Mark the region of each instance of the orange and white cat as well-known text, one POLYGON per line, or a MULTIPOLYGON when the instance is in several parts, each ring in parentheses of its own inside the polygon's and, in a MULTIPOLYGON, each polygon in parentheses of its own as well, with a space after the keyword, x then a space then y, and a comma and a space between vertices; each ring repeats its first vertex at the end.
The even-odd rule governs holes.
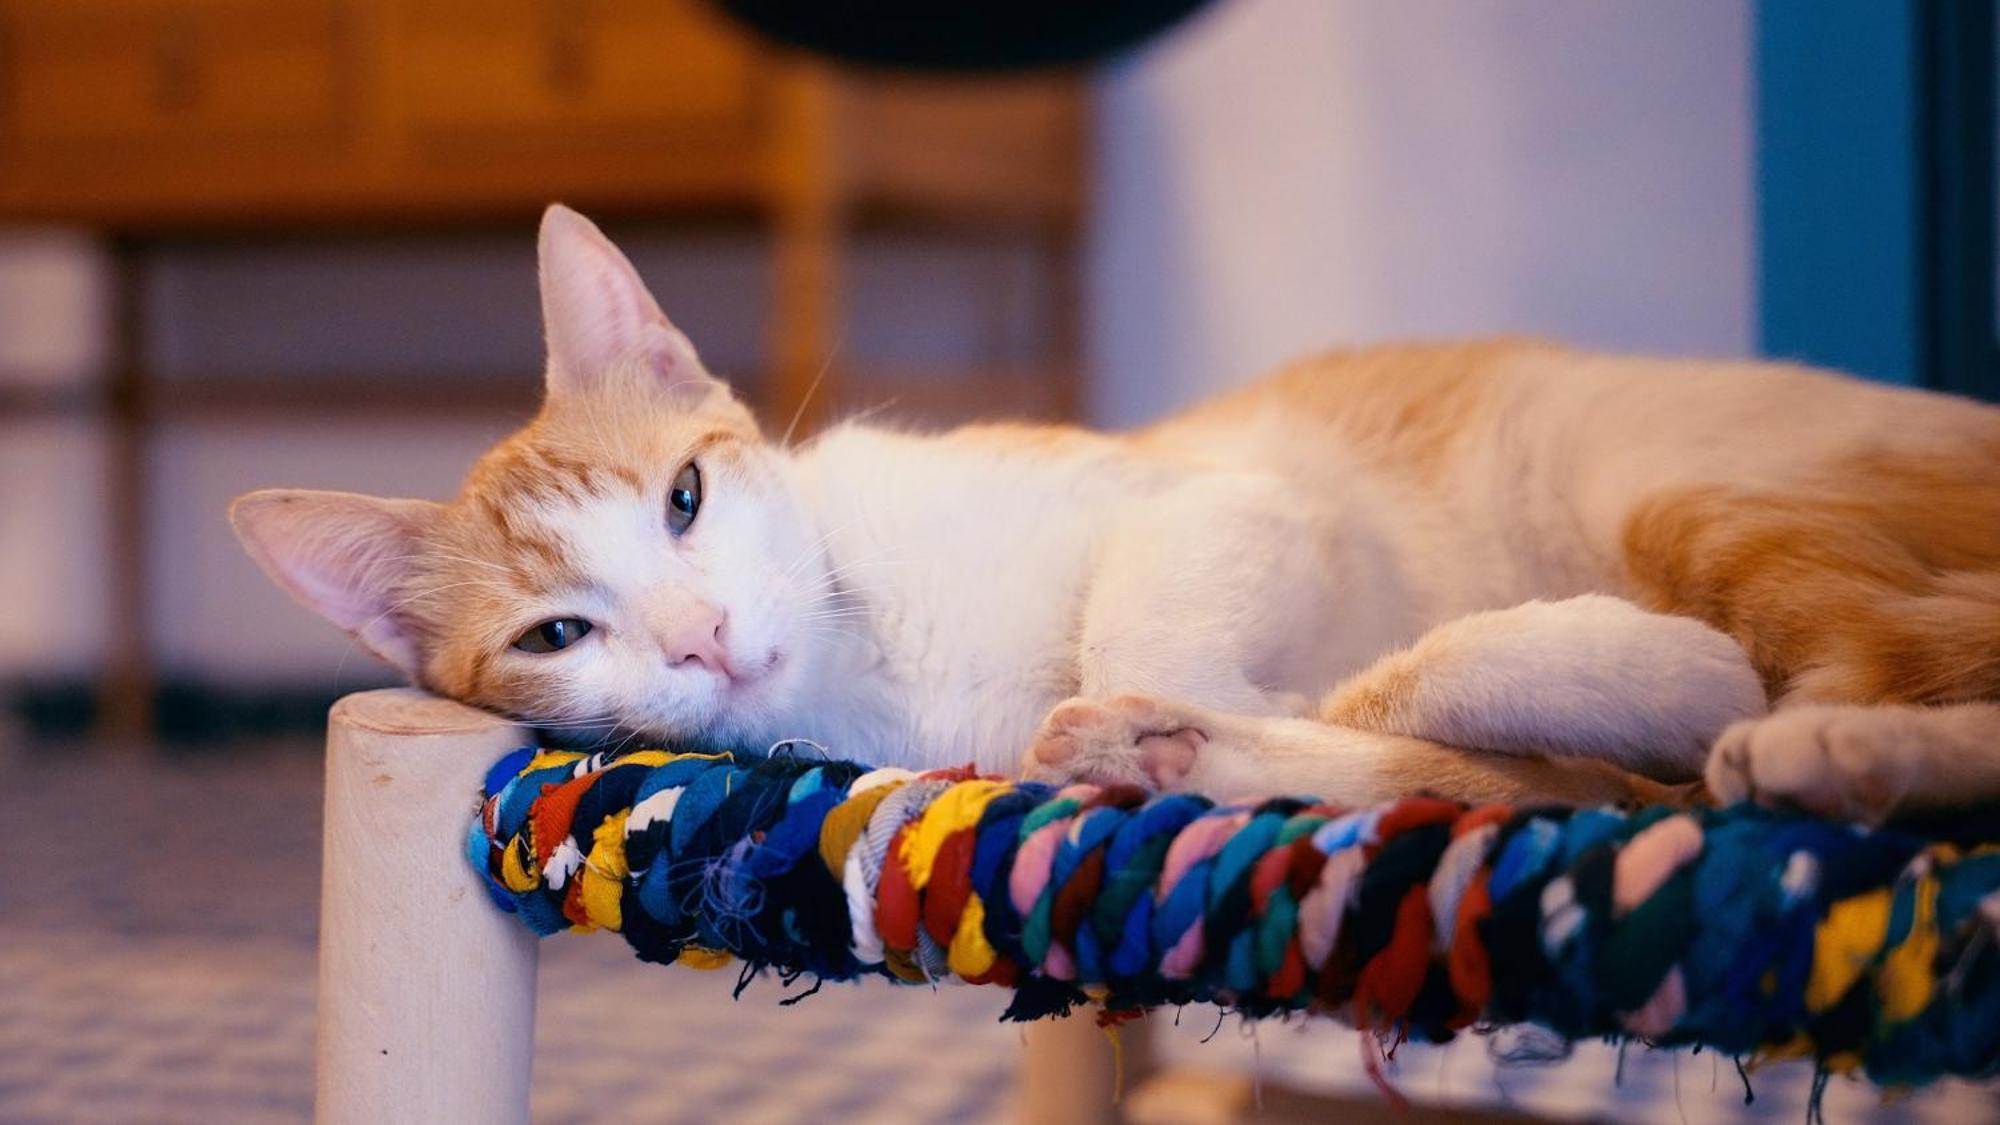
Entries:
POLYGON ((923 436, 850 423, 794 449, 773 444, 660 311, 625 258, 584 217, 555 206, 540 231, 548 395, 538 418, 480 459, 457 498, 444 503, 279 489, 242 497, 231 516, 247 548, 280 584, 424 687, 549 728, 760 747, 796 738, 887 765, 957 765, 1244 796, 1301 791, 1355 804, 1426 790, 1456 797, 1597 800, 1658 795, 1643 779, 1705 779, 1718 799, 1752 796, 1862 819, 1999 794, 2000 676, 2000 410, 1786 366, 1605 357, 1521 342, 1387 349, 1319 357, 1134 435, 994 424, 923 436))

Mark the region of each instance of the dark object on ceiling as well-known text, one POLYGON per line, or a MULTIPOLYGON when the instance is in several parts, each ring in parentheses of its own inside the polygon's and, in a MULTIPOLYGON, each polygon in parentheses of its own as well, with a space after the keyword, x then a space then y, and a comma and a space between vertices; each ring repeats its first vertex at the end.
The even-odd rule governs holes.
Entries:
POLYGON ((1182 20, 1210 0, 712 0, 718 7, 771 39, 787 45, 859 63, 918 70, 1015 70, 1087 63, 1130 47, 1182 20))

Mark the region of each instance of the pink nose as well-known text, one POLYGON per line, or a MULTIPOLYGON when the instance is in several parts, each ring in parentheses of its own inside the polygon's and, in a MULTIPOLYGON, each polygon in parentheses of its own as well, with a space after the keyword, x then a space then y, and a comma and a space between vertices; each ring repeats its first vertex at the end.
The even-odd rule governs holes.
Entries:
POLYGON ((703 666, 731 677, 735 673, 729 662, 724 640, 724 632, 727 621, 726 610, 703 604, 662 641, 662 645, 669 663, 677 667, 692 664, 703 666))

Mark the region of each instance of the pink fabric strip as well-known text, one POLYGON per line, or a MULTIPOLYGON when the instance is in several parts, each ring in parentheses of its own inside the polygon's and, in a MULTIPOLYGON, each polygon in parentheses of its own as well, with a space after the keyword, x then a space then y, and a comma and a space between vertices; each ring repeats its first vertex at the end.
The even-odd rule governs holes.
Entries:
POLYGON ((1677 966, 1670 970, 1648 1002, 1637 1010, 1622 1016, 1623 1024, 1634 1034, 1646 1039, 1661 1039, 1668 1035, 1686 1010, 1686 994, 1684 976, 1677 966))
POLYGON ((1020 845, 1009 881, 1009 891, 1016 910, 1024 915, 1029 912, 1047 884, 1054 854, 1068 825, 1068 818, 1053 821, 1037 829, 1020 845))
MULTIPOLYGON (((1246 812, 1201 818, 1182 831, 1172 844, 1163 862, 1160 880, 1156 888, 1156 896, 1161 901, 1186 877, 1190 867, 1217 853, 1238 829, 1248 822, 1250 814, 1246 812)), ((1160 972, 1169 979, 1188 979, 1199 964, 1204 951, 1201 925, 1198 921, 1187 929, 1162 958, 1160 972)))
POLYGON ((1055 980, 1074 981, 1077 974, 1075 962, 1069 951, 1059 942, 1051 942, 1045 955, 1042 967, 1044 973, 1055 980))
POLYGON ((1163 901, 1169 892, 1185 875, 1189 867, 1217 853, 1230 836, 1249 821, 1248 811, 1233 814, 1200 818, 1180 833, 1169 847, 1156 888, 1156 901, 1163 901))
POLYGON ((1204 951, 1202 928, 1198 923, 1189 928, 1163 956, 1160 963, 1160 975, 1167 979, 1180 980, 1189 979, 1200 962, 1204 951))
POLYGON ((1456 930, 1459 905, 1489 847, 1499 833, 1499 824, 1488 824, 1455 838, 1447 847, 1430 880, 1428 892, 1434 925, 1434 950, 1439 953, 1447 952, 1456 930))
POLYGON ((1300 902, 1297 922, 1301 953, 1308 965, 1316 971, 1324 967, 1337 941, 1354 883, 1363 866, 1363 847, 1357 845, 1334 852, 1326 859, 1317 881, 1300 902))
POLYGON ((1699 855, 1703 844, 1702 832, 1694 819, 1686 815, 1677 815, 1655 823, 1633 836, 1618 853, 1615 860, 1613 890, 1613 917, 1623 916, 1651 897, 1674 872, 1699 855))

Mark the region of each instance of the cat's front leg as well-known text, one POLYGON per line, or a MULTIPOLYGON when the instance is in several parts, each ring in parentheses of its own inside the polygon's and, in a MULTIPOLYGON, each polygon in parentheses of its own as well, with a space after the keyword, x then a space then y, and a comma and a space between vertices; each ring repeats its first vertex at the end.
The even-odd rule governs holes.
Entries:
POLYGON ((2000 705, 1976 702, 1942 706, 1803 704, 1782 708, 1767 718, 1734 724, 1717 742, 1706 771, 1708 787, 1719 802, 1753 799, 1769 805, 1801 809, 1818 815, 1875 824, 1906 814, 1932 812, 2000 799, 2000 705))
POLYGON ((1312 796, 1342 806, 1361 806, 1417 795, 1431 795, 1469 802, 1679 803, 1687 794, 1588 759, 1555 761, 1471 751, 1419 739, 1343 727, 1309 719, 1233 715, 1157 698, 1127 695, 1098 700, 1077 698, 1058 706, 1045 721, 1024 762, 1023 774, 1032 780, 1134 785, 1152 790, 1197 792, 1223 801, 1248 801, 1280 795, 1312 796))

